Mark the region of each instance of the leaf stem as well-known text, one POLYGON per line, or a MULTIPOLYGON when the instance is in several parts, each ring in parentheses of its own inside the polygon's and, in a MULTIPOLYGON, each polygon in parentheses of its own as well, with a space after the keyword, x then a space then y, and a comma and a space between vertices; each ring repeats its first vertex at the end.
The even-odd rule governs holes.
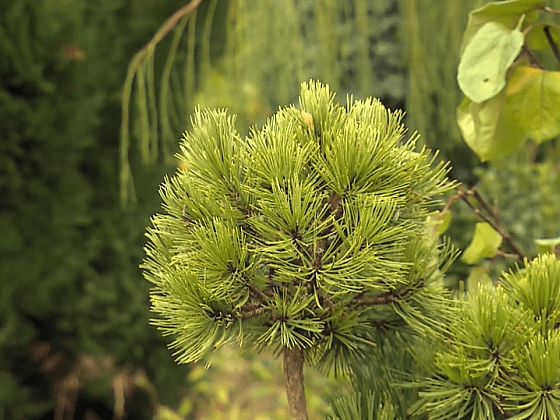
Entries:
POLYGON ((555 10, 545 6, 541 9, 548 13, 553 14, 560 14, 560 10, 555 10))

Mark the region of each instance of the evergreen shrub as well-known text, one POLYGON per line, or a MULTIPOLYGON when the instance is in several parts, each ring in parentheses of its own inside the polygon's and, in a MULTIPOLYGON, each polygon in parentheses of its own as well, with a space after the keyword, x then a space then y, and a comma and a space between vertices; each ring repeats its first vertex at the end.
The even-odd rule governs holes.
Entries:
MULTIPOLYGON (((161 403, 175 404, 183 371, 175 368, 160 336, 149 325, 148 286, 142 281, 138 266, 141 259, 142 234, 149 215, 157 205, 155 181, 163 175, 164 168, 149 168, 138 180, 140 190, 138 207, 124 211, 119 206, 118 173, 120 91, 130 55, 144 43, 160 22, 176 6, 169 1, 165 6, 135 5, 127 1, 83 1, 1 0, 0 5, 0 413, 0 419, 26 420, 56 414, 68 419, 81 417, 80 401, 96 402, 112 411, 114 404, 113 378, 131 379, 144 371, 149 382, 157 384, 161 403)), ((151 418, 153 406, 138 406, 135 418, 151 418)), ((133 417, 132 391, 125 388, 126 411, 133 417)))
MULTIPOLYGON (((234 128, 234 119, 221 110, 198 111, 193 118, 193 129, 186 134, 179 157, 183 163, 172 178, 167 178, 160 189, 164 212, 153 217, 148 233, 147 258, 144 264, 146 278, 156 285, 152 294, 153 310, 162 317, 155 323, 168 335, 174 336, 173 346, 178 362, 197 361, 228 342, 248 343, 260 350, 269 346, 283 356, 287 394, 292 418, 307 419, 302 379, 304 361, 312 362, 327 372, 346 375, 357 362, 373 363, 372 354, 411 346, 419 332, 437 338, 448 305, 443 288, 442 272, 452 260, 453 250, 438 241, 435 227, 428 217, 438 202, 436 198, 455 185, 444 177, 447 171, 443 163, 435 164, 427 149, 415 151, 416 136, 405 139, 401 112, 390 113, 377 100, 351 101, 344 107, 336 104, 328 87, 314 81, 303 85, 298 107, 282 108, 261 127, 242 139, 234 128)), ((390 375, 377 380, 390 390, 390 375)))

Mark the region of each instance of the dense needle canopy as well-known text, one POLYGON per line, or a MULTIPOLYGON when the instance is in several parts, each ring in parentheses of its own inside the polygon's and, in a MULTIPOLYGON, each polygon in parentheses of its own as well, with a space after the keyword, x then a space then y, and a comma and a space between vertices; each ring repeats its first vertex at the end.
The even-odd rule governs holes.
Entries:
MULTIPOLYGON (((449 259, 449 248, 440 246, 429 216, 436 208, 438 196, 454 186, 446 180, 447 165, 435 163, 428 149, 415 150, 416 134, 406 138, 401 113, 388 111, 377 99, 354 101, 349 97, 345 106, 337 104, 327 85, 313 82, 303 84, 298 106, 283 108, 243 139, 235 129, 235 119, 224 110, 197 111, 181 145, 179 170, 160 186, 164 213, 155 215, 148 231, 147 257, 143 266, 146 278, 155 285, 152 295, 153 311, 161 316, 154 322, 167 334, 173 335, 178 362, 197 361, 210 351, 231 340, 279 349, 297 347, 306 350, 306 357, 327 368, 343 369, 376 342, 379 334, 395 328, 403 330, 426 319, 426 314, 439 306, 441 270, 449 259)), ((432 316, 431 326, 438 324, 432 316)))

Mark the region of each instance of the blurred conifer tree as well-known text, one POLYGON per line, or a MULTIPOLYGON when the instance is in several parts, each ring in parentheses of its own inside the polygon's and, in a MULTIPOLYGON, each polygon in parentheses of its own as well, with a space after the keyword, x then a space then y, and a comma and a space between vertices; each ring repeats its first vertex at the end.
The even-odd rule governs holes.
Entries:
MULTIPOLYGON (((173 366, 162 339, 148 324, 148 286, 141 278, 138 267, 142 255, 143 231, 149 215, 157 206, 156 186, 165 170, 163 166, 145 168, 137 180, 140 190, 138 207, 124 211, 119 208, 118 164, 119 148, 120 94, 130 56, 146 42, 164 18, 182 3, 176 0, 159 3, 130 1, 26 0, 0 0, 0 284, 0 419, 39 419, 48 411, 69 419, 79 398, 98 400, 107 407, 113 407, 112 377, 133 378, 132 373, 143 371, 159 390, 160 402, 171 404, 176 401, 183 371, 173 366)), ((151 418, 151 402, 134 413, 129 403, 125 407, 134 418, 151 418)), ((130 160, 134 166, 141 159, 134 155, 130 160)), ((132 394, 124 387, 126 401, 132 394)))

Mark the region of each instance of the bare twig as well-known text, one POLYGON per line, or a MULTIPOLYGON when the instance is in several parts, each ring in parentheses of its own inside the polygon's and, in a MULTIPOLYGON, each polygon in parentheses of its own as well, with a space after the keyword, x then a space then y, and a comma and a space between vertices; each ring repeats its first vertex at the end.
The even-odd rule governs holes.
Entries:
POLYGON ((490 223, 493 228, 501 235, 504 240, 519 258, 524 259, 526 256, 522 250, 520 249, 506 230, 499 216, 498 206, 496 202, 494 203, 494 207, 492 208, 488 205, 475 188, 473 186, 472 190, 475 198, 492 217, 495 223, 490 223))
POLYGON ((463 192, 464 190, 460 188, 458 190, 458 194, 455 195, 449 198, 444 207, 442 211, 443 212, 448 211, 450 207, 455 201, 463 199, 462 198, 463 192))
POLYGON ((540 69, 544 69, 543 65, 541 64, 537 58, 533 53, 528 47, 526 43, 525 42, 522 46, 523 51, 529 58, 530 63, 536 66, 540 69))
POLYGON ((550 8, 545 6, 545 7, 542 8, 542 10, 548 13, 553 14, 560 14, 560 10, 558 10, 550 9, 550 8))
POLYGON ((444 210, 449 208, 452 203, 457 200, 462 200, 469 206, 475 215, 479 217, 487 223, 497 232, 498 232, 508 246, 510 247, 514 254, 509 254, 501 252, 501 256, 508 258, 518 258, 522 259, 527 258, 525 254, 518 246, 505 228, 500 218, 498 207, 496 202, 491 206, 487 203, 476 189, 475 187, 470 188, 472 189, 466 190, 462 188, 458 188, 458 193, 450 198, 446 204, 444 210), (469 197, 473 197, 488 215, 483 212, 469 200, 469 197))
POLYGON ((543 30, 547 39, 548 42, 553 52, 559 63, 560 63, 560 52, 557 45, 555 43, 550 32, 550 29, 548 25, 545 25, 543 30))
POLYGON ((136 55, 130 67, 136 68, 140 65, 137 61, 139 61, 163 39, 177 24, 181 19, 196 9, 203 0, 192 0, 192 1, 178 10, 166 20, 153 37, 136 55))
POLYGON ((496 255, 497 256, 504 258, 515 259, 519 259, 519 256, 515 253, 507 253, 502 251, 498 249, 496 255))

